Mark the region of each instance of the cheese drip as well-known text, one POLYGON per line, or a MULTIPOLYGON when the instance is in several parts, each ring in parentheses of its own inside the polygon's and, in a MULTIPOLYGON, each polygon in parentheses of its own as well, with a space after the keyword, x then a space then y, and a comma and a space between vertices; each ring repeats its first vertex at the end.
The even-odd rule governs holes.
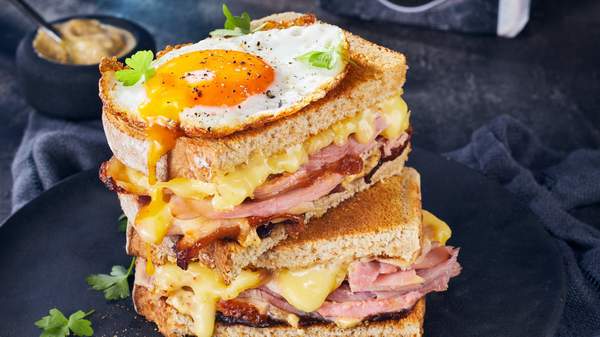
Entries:
POLYGON ((195 199, 203 199, 215 193, 215 188, 213 184, 208 183, 196 180, 191 180, 183 178, 176 178, 166 182, 160 182, 154 185, 150 194, 151 200, 149 204, 141 208, 136 216, 135 223, 136 229, 143 240, 155 244, 159 244, 167 233, 173 221, 173 216, 169 207, 163 190, 167 188, 173 193, 184 198, 195 199))
POLYGON ((317 310, 325 301, 329 294, 339 287, 344 280, 348 272, 348 264, 341 262, 337 263, 315 265, 307 268, 292 270, 284 269, 276 271, 272 281, 278 293, 288 301, 291 305, 300 310, 306 312, 311 312, 317 310))
POLYGON ((422 219, 423 229, 425 237, 432 241, 438 241, 441 245, 445 245, 447 241, 451 236, 452 232, 448 224, 434 215, 428 211, 423 209, 422 212, 422 219))
POLYGON ((148 177, 141 172, 130 168, 125 165, 114 157, 108 161, 107 168, 107 175, 117 182, 117 185, 126 190, 127 192, 141 195, 148 193, 150 186, 148 181, 148 177))
POLYGON ((259 272, 242 271, 240 275, 227 286, 220 275, 200 263, 191 263, 186 271, 173 264, 167 264, 155 267, 153 288, 158 292, 168 294, 167 303, 181 313, 190 316, 193 322, 191 329, 192 333, 199 337, 209 337, 213 335, 216 315, 216 306, 219 300, 229 300, 236 297, 245 290, 258 287, 264 281, 264 274, 259 272))
POLYGON ((180 135, 180 133, 158 124, 152 124, 146 128, 146 137, 149 143, 147 155, 148 180, 151 185, 156 183, 156 166, 161 157, 169 152, 175 145, 177 139, 180 135))

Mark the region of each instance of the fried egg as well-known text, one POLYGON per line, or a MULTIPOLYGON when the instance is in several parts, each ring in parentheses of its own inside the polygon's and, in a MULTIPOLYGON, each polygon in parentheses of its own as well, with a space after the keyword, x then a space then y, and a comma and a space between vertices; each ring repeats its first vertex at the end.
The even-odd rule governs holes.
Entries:
POLYGON ((292 114, 312 102, 321 98, 341 81, 345 74, 347 62, 345 56, 340 56, 331 69, 317 67, 297 58, 309 52, 337 49, 341 55, 346 55, 348 46, 344 33, 340 28, 329 24, 317 23, 309 25, 255 32, 251 34, 226 38, 208 38, 197 43, 184 46, 166 53, 153 62, 156 74, 148 80, 144 79, 132 86, 125 86, 115 80, 111 93, 117 106, 128 113, 142 118, 150 124, 176 122, 186 131, 191 130, 204 135, 222 136, 292 114))

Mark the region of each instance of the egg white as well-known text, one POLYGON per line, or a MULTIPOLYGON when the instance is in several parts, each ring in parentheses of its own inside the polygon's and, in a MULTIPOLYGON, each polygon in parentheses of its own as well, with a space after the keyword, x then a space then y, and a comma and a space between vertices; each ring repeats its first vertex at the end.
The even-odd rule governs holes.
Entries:
MULTIPOLYGON (((338 27, 328 24, 319 23, 306 26, 295 26, 284 29, 273 29, 236 37, 224 38, 208 38, 193 44, 172 50, 153 62, 153 66, 157 68, 166 62, 186 53, 202 50, 220 49, 241 51, 259 56, 275 70, 275 78, 269 89, 269 95, 259 94, 249 97, 238 106, 226 107, 203 106, 199 105, 183 110, 179 115, 182 126, 187 124, 207 130, 238 130, 263 119, 275 120, 279 116, 289 115, 325 95, 342 77, 346 66, 346 60, 340 59, 332 69, 319 68, 297 60, 297 57, 311 51, 322 51, 342 45, 346 46, 344 32, 338 27)), ((122 109, 129 113, 137 114, 139 107, 148 101, 143 80, 128 88, 115 80, 112 92, 114 102, 122 109)))

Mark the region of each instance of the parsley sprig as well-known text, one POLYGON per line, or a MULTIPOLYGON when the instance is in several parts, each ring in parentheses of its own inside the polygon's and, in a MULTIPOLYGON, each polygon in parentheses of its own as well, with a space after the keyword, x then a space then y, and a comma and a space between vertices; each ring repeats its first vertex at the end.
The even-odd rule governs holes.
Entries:
POLYGON ((239 16, 234 16, 225 3, 222 7, 224 16, 226 18, 223 29, 216 29, 208 34, 212 37, 226 37, 239 36, 251 33, 260 30, 264 27, 262 25, 254 29, 251 28, 251 19, 248 13, 244 12, 239 16))
POLYGON ((330 70, 334 68, 341 61, 345 61, 351 63, 355 63, 347 57, 344 52, 342 48, 342 42, 337 46, 328 48, 322 51, 311 51, 301 55, 295 58, 296 60, 310 65, 314 67, 323 68, 330 70))
POLYGON ((76 336, 93 336, 93 331, 90 321, 84 318, 92 314, 94 310, 84 312, 80 310, 70 315, 68 319, 65 316, 61 311, 56 308, 49 310, 49 315, 43 317, 34 323, 38 328, 42 329, 41 337, 64 337, 73 334, 76 336))
POLYGON ((130 68, 120 70, 115 73, 116 78, 126 86, 131 86, 135 84, 140 80, 143 75, 146 81, 155 75, 155 71, 151 63, 154 57, 153 52, 149 50, 144 50, 137 52, 125 60, 126 65, 130 68))
POLYGON ((90 275, 86 278, 86 282, 94 289, 99 291, 103 291, 105 299, 110 300, 114 300, 123 299, 129 297, 130 293, 128 279, 132 272, 135 262, 135 258, 134 256, 128 269, 122 266, 118 265, 113 266, 110 274, 96 274, 90 275))

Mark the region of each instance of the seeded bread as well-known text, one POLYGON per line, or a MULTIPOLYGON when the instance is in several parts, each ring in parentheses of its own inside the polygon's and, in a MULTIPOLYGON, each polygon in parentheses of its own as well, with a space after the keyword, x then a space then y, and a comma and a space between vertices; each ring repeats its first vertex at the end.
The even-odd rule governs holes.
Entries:
MULTIPOLYGON (((188 127, 184 131, 184 135, 178 139, 173 150, 162 158, 157 165, 157 174, 159 178, 184 177, 198 179, 207 179, 217 170, 228 170, 247 161, 254 152, 261 151, 267 156, 280 152, 289 147, 303 142, 311 136, 328 128, 335 123, 369 108, 374 108, 383 100, 399 92, 404 84, 407 67, 404 55, 374 44, 345 31, 349 44, 349 55, 352 61, 344 79, 323 98, 313 103, 290 116, 260 127, 238 132, 228 136, 216 138, 208 138, 188 127)), ((144 122, 117 110, 107 94, 109 73, 121 67, 113 61, 107 59, 101 66, 104 75, 100 82, 100 95, 103 101, 103 122, 108 142, 115 156, 128 166, 147 174, 147 152, 148 144, 144 136, 144 122)), ((265 19, 283 22, 292 22, 303 15, 296 13, 281 13, 259 20, 255 24, 265 19)))
MULTIPOLYGON (((355 327, 346 329, 340 328, 333 324, 319 324, 301 328, 294 328, 290 326, 280 326, 264 328, 257 328, 240 325, 225 325, 217 322, 214 337, 293 337, 343 337, 347 336, 356 337, 420 337, 423 333, 423 323, 425 312, 425 299, 421 298, 413 307, 407 316, 399 320, 387 320, 363 323, 355 327)), ((183 315, 167 304, 164 299, 154 294, 142 286, 134 285, 133 296, 134 304, 137 312, 157 325, 159 331, 167 337, 174 337, 193 336, 190 329, 192 322, 189 316, 183 315)))

